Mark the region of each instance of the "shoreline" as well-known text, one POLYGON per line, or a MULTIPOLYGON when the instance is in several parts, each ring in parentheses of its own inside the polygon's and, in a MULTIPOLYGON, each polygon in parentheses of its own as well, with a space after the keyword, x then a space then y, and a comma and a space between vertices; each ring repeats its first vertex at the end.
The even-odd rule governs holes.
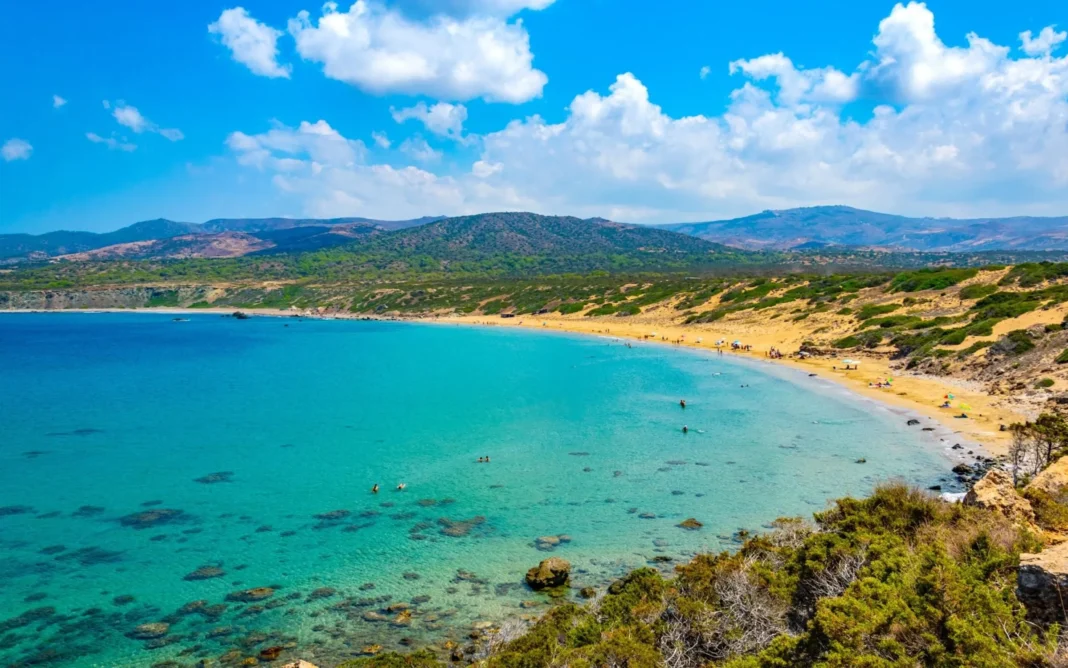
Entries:
MULTIPOLYGON (((773 359, 755 345, 752 352, 723 350, 723 354, 751 362, 769 363, 811 374, 841 387, 861 397, 891 408, 925 417, 937 423, 946 434, 957 436, 965 447, 993 457, 1005 455, 1011 439, 1009 433, 1000 431, 1000 426, 1027 419, 1024 415, 997 405, 995 396, 961 385, 958 378, 935 379, 928 376, 898 375, 886 359, 852 352, 849 356, 860 360, 860 367, 846 372, 837 359, 784 357, 773 359), (960 409, 941 409, 939 403, 948 392, 972 407, 967 419, 954 417, 960 409), (892 389, 876 388, 871 384, 892 377, 892 389)), ((724 330, 708 327, 581 320, 552 314, 522 318, 491 320, 486 316, 377 317, 350 313, 318 314, 282 309, 256 309, 159 307, 155 308, 43 309, 11 310, 0 313, 150 313, 178 315, 203 314, 229 315, 238 310, 253 316, 322 319, 408 322, 423 324, 446 324, 558 332, 648 343, 715 354, 719 349, 714 344, 714 340, 737 338, 724 330), (656 338, 649 337, 655 330, 656 338)))

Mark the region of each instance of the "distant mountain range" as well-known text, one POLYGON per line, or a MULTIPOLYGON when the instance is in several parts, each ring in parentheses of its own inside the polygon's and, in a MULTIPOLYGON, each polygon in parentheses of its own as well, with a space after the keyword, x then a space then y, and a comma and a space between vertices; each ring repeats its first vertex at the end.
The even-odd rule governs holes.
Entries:
POLYGON ((68 256, 72 259, 145 259, 189 257, 231 257, 254 253, 278 253, 299 252, 346 244, 361 236, 418 226, 437 220, 442 217, 426 217, 412 220, 390 221, 361 218, 311 219, 266 218, 262 219, 213 219, 201 224, 179 222, 163 219, 139 222, 112 232, 100 233, 73 231, 57 231, 39 235, 17 234, 0 235, 0 260, 25 259, 39 259, 68 256))
POLYGON ((744 249, 761 250, 817 249, 837 246, 855 248, 897 250, 959 252, 975 252, 995 250, 1068 250, 1068 217, 1025 217, 962 219, 938 218, 912 218, 857 209, 845 206, 819 206, 765 212, 740 218, 719 221, 662 225, 661 228, 744 249))
POLYGON ((822 206, 765 212, 731 220, 640 227, 604 220, 516 213, 494 213, 451 218, 432 217, 395 221, 354 218, 320 219, 214 219, 198 225, 162 219, 140 222, 110 233, 58 231, 40 235, 14 234, 0 235, 0 262, 57 258, 76 260, 216 258, 308 252, 350 246, 400 257, 407 253, 454 260, 474 253, 482 257, 489 252, 519 256, 556 254, 568 256, 639 252, 652 249, 672 255, 714 252, 716 247, 695 245, 697 240, 745 250, 755 251, 864 249, 871 250, 974 253, 986 251, 1031 251, 1068 250, 1068 217, 1050 218, 1026 217, 969 219, 911 218, 839 206, 822 206))

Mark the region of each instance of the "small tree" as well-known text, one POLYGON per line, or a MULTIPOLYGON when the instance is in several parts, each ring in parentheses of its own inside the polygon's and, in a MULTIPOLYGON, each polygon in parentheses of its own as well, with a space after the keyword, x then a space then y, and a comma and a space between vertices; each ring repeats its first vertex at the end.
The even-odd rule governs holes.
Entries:
POLYGON ((1027 459, 1031 448, 1029 429, 1026 424, 1014 423, 1009 428, 1011 435, 1011 443, 1009 447, 1008 454, 1011 466, 1014 486, 1019 486, 1019 474, 1027 459))

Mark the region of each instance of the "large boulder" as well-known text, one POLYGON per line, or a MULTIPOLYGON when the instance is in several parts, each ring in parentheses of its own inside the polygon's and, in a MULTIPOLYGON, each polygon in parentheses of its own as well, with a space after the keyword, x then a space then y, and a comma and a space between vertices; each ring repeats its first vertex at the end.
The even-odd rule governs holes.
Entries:
POLYGON ((571 566, 569 562, 558 557, 551 557, 540 562, 538 566, 530 569, 526 575, 526 582, 533 590, 539 590, 562 586, 568 583, 571 566))
POLYGON ((963 500, 963 504, 996 511, 1008 518, 1015 524, 1026 526, 1033 526, 1035 519, 1034 512, 1029 502, 1015 490, 1011 476, 1007 473, 998 469, 992 469, 968 491, 963 500))
POLYGON ((1021 554, 1017 580, 1017 598, 1028 608, 1029 617, 1041 623, 1066 622, 1065 596, 1068 592, 1068 543, 1062 543, 1035 554, 1021 554))

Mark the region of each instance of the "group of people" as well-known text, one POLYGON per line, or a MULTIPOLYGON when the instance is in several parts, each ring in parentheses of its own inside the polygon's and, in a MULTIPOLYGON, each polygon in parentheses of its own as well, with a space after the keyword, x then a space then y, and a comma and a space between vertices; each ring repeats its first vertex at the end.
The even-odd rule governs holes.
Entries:
MULTIPOLYGON (((376 482, 371 489, 371 493, 377 494, 379 491, 379 486, 376 482)), ((406 487, 406 483, 399 483, 396 488, 397 491, 403 491, 406 487)))
POLYGON ((489 456, 485 456, 483 457, 479 457, 478 459, 478 463, 488 463, 490 462, 490 458, 489 456))
POLYGON ((784 357, 783 353, 773 346, 766 354, 767 357, 773 359, 781 359, 784 357))

